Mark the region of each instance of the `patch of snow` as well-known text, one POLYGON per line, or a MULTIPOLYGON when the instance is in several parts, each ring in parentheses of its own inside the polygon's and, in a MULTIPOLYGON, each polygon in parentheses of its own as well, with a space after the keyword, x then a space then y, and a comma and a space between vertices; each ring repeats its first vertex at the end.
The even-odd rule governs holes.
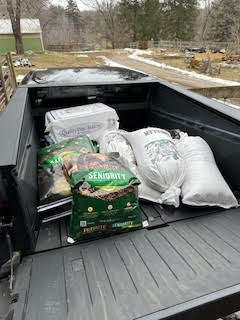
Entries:
POLYGON ((229 102, 226 102, 218 99, 212 98, 214 100, 219 102, 223 104, 231 107, 235 109, 240 110, 240 106, 235 105, 229 102))
POLYGON ((133 52, 137 49, 128 48, 124 48, 124 51, 131 52, 133 52))
MULTIPOLYGON (((138 51, 138 50, 134 50, 128 57, 132 59, 140 61, 157 67, 167 69, 172 70, 185 75, 189 76, 193 78, 209 81, 210 81, 221 84, 227 86, 233 86, 240 85, 240 82, 238 82, 227 80, 216 78, 201 74, 199 74, 193 71, 190 71, 184 70, 167 65, 166 64, 157 62, 152 60, 148 58, 140 57, 138 51)), ((141 51, 143 51, 144 50, 139 50, 141 51)))
MULTIPOLYGON (((124 65, 122 65, 118 63, 117 63, 110 59, 105 56, 97 56, 97 58, 101 58, 104 62, 106 66, 115 67, 123 68, 131 70, 138 72, 141 72, 137 70, 136 69, 130 68, 124 65)), ((142 71, 141 73, 143 73, 142 71)))
POLYGON ((89 56, 86 54, 78 54, 77 57, 86 58, 89 56))
POLYGON ((220 67, 224 68, 239 69, 240 69, 240 64, 239 63, 237 64, 229 64, 225 62, 223 62, 219 64, 222 66, 220 67))
POLYGON ((171 57, 180 56, 178 53, 169 53, 167 54, 167 53, 163 55, 165 56, 171 57))
POLYGON ((105 56, 98 56, 95 58, 99 58, 103 60, 106 66, 115 67, 126 68, 126 67, 111 60, 105 56))
POLYGON ((137 49, 125 48, 124 50, 128 52, 131 52, 137 55, 151 55, 152 53, 152 51, 150 50, 137 49))

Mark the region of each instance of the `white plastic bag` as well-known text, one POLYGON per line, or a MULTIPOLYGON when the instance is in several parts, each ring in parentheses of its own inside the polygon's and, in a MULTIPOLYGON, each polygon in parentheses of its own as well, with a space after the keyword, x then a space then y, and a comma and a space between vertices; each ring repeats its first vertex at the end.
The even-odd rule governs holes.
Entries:
POLYGON ((182 202, 185 204, 195 206, 217 206, 225 208, 238 207, 238 202, 220 172, 217 166, 212 152, 208 144, 200 137, 189 136, 186 134, 180 133, 180 140, 175 140, 176 146, 179 153, 185 161, 186 167, 186 174, 182 188, 182 202))
POLYGON ((130 145, 127 141, 122 135, 126 132, 122 130, 113 130, 111 131, 105 131, 101 137, 99 146, 100 148, 100 153, 104 153, 117 152, 119 153, 119 161, 130 170, 135 174, 136 168, 136 162, 134 154, 132 149, 130 145))
POLYGON ((140 174, 145 182, 149 187, 162 193, 161 198, 161 202, 167 204, 174 205, 175 207, 179 207, 179 198, 181 191, 181 186, 183 182, 185 174, 185 167, 183 159, 179 155, 169 132, 158 128, 146 128, 130 133, 123 134, 131 145, 133 149, 137 162, 138 167, 140 174))
POLYGON ((162 204, 161 195, 160 191, 155 190, 148 186, 142 177, 138 170, 134 153, 131 146, 123 135, 127 133, 122 130, 117 130, 115 131, 105 131, 100 140, 100 153, 119 152, 119 161, 133 172, 140 181, 142 183, 138 187, 138 194, 140 199, 146 200, 162 204))
POLYGON ((94 104, 84 105, 70 108, 55 110, 46 113, 45 118, 45 122, 46 128, 45 132, 49 132, 50 136, 54 142, 60 142, 63 140, 80 136, 84 135, 88 135, 90 139, 99 142, 99 139, 105 130, 117 130, 119 127, 119 118, 115 110, 108 106, 101 103, 96 103, 94 104))

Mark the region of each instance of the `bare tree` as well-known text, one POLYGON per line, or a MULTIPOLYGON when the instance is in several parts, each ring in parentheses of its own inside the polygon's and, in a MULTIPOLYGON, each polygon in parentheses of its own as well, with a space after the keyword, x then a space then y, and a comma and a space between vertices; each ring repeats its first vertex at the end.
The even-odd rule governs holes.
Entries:
POLYGON ((97 11, 101 16, 104 22, 105 28, 105 34, 106 40, 110 41, 113 49, 116 47, 116 36, 118 24, 117 22, 118 12, 118 1, 116 0, 81 0, 81 1, 84 5, 89 7, 97 11))
POLYGON ((45 14, 47 10, 48 10, 50 5, 50 1, 48 0, 21 0, 22 2, 22 13, 21 17, 24 18, 40 18, 43 13, 45 14))
POLYGON ((199 19, 199 25, 198 30, 199 28, 199 34, 198 36, 200 41, 204 41, 206 38, 207 33, 208 31, 209 21, 211 16, 212 10, 212 5, 211 7, 212 0, 202 0, 203 8, 201 9, 201 13, 199 19))
POLYGON ((231 28, 231 40, 232 38, 234 48, 233 49, 237 55, 238 54, 240 53, 240 21, 239 17, 235 17, 233 21, 233 24, 231 28))

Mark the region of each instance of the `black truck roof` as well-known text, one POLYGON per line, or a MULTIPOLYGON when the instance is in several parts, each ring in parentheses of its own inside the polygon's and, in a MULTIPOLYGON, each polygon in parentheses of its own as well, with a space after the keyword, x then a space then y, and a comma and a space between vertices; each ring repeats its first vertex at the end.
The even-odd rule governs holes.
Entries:
POLYGON ((101 67, 97 68, 87 67, 82 68, 81 67, 77 68, 61 68, 39 69, 34 70, 30 71, 26 77, 22 80, 21 86, 35 87, 42 86, 59 86, 64 85, 64 86, 73 84, 75 85, 84 84, 92 84, 115 83, 142 82, 149 82, 156 81, 156 78, 150 76, 146 74, 133 70, 117 67, 101 67))

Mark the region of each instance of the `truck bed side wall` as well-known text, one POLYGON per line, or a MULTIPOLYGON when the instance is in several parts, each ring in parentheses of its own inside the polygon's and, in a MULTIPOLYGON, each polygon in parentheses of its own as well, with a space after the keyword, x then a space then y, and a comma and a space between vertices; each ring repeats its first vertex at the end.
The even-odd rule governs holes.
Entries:
MULTIPOLYGON (((232 119, 225 116, 210 108, 204 104, 190 98, 166 87, 162 86, 161 87, 153 91, 152 104, 149 120, 150 125, 163 128, 180 129, 192 135, 196 135, 200 136, 208 142, 214 153, 216 161, 224 177, 234 190, 240 191, 240 181, 238 173, 239 171, 240 149, 240 137, 239 124, 232 119)), ((218 104, 217 102, 208 100, 210 104, 218 104)))

